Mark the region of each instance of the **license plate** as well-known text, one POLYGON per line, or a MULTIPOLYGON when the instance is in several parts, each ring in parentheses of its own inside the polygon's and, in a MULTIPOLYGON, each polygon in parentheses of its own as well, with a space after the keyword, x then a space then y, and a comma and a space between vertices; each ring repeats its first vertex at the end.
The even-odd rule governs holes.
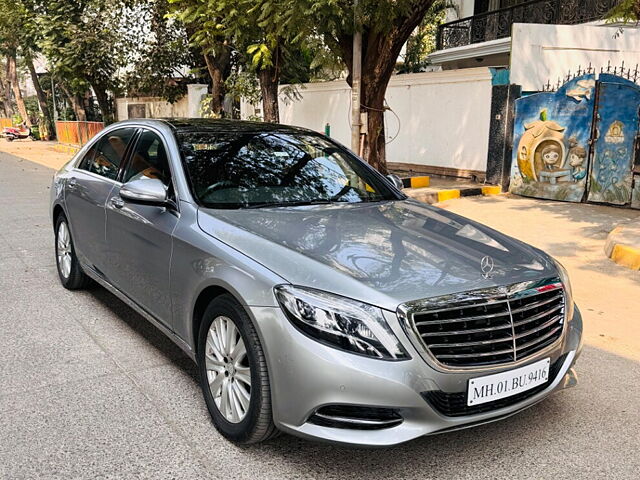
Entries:
POLYGON ((497 400, 521 393, 543 384, 548 380, 549 373, 550 359, 547 358, 538 362, 515 369, 496 374, 470 379, 468 383, 467 406, 477 405, 497 400))

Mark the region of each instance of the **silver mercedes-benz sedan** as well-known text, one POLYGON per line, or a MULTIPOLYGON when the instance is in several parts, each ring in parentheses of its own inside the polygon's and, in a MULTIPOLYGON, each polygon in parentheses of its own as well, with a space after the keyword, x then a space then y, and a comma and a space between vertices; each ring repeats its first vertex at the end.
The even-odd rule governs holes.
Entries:
POLYGON ((239 443, 260 442, 282 431, 309 438, 355 445, 392 445, 421 436, 503 419, 577 382, 573 366, 581 350, 582 323, 564 267, 541 251, 465 218, 407 198, 398 188, 398 177, 384 177, 330 138, 304 129, 259 123, 203 120, 138 120, 112 124, 97 136, 54 176, 51 203, 59 281, 68 289, 80 289, 92 281, 110 290, 164 332, 197 363, 204 397, 215 426, 226 438, 239 443))

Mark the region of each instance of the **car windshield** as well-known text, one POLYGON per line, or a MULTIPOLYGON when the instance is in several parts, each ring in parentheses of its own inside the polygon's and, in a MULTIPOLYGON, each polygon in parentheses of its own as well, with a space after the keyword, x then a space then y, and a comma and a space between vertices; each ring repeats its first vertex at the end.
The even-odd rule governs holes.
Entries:
POLYGON ((346 203, 374 202, 399 199, 398 194, 386 184, 386 180, 344 149, 322 136, 308 133, 258 132, 194 132, 178 133, 179 144, 194 195, 202 206, 213 208, 253 208, 341 202, 346 203))

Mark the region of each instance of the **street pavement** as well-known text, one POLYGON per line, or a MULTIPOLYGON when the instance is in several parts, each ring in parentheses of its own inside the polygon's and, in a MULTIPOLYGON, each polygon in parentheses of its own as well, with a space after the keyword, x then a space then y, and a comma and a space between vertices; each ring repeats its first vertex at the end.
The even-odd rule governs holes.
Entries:
MULTIPOLYGON (((578 364, 579 385, 504 421, 463 431, 427 437, 396 447, 382 450, 354 449, 315 443, 284 435, 260 446, 236 447, 220 437, 210 422, 191 361, 163 335, 115 297, 97 286, 85 292, 69 292, 61 287, 56 276, 53 251, 53 232, 48 214, 49 185, 53 170, 0 152, 0 479, 58 478, 205 478, 254 479, 258 478, 473 479, 525 479, 638 478, 640 467, 640 362, 630 354, 619 355, 614 349, 587 344, 578 364)), ((611 270, 609 289, 598 292, 601 297, 616 289, 617 270, 611 270)), ((638 308, 637 294, 626 301, 638 308)), ((458 206, 474 211, 472 202, 458 206)))

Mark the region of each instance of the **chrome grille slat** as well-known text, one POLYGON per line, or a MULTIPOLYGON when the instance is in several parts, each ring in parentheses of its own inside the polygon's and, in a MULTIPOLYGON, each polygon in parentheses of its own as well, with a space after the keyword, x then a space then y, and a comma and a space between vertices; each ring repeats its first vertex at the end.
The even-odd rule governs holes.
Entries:
POLYGON ((466 342, 438 344, 428 344, 428 348, 438 348, 461 347, 473 346, 484 345, 489 345, 494 343, 507 342, 505 341, 512 342, 513 339, 511 335, 507 337, 503 337, 498 339, 493 339, 475 342, 466 342))
POLYGON ((559 330, 563 328, 562 327, 561 325, 556 327, 552 330, 546 334, 531 341, 516 347, 519 350, 527 348, 541 342, 541 341, 546 339, 550 337, 559 330))
POLYGON ((527 318, 521 321, 515 322, 513 324, 514 327, 519 327, 526 324, 544 317, 544 316, 552 313, 564 307, 562 306, 564 305, 556 305, 550 309, 540 313, 527 318))
POLYGON ((425 333, 420 336, 424 338, 433 336, 452 335, 468 334, 488 332, 501 330, 506 329, 511 329, 512 325, 510 323, 492 327, 482 328, 466 330, 459 330, 449 331, 435 332, 425 333))
POLYGON ((438 362, 449 367, 467 367, 506 364, 522 360, 555 343, 560 337, 563 331, 565 311, 565 296, 563 287, 555 279, 547 283, 539 282, 532 287, 520 284, 505 288, 471 292, 466 296, 461 294, 422 301, 419 308, 411 310, 408 318, 423 345, 438 362), (453 304, 446 305, 450 300, 453 304))
POLYGON ((423 322, 416 322, 416 326, 419 326, 429 324, 435 324, 450 323, 472 321, 486 319, 491 318, 495 318, 503 316, 509 316, 508 312, 501 312, 499 313, 483 315, 479 315, 471 317, 457 318, 451 319, 435 320, 423 322))
MULTIPOLYGON (((467 305, 462 304, 454 307, 441 308, 437 309, 428 309, 429 313, 439 313, 443 312, 472 307, 475 305, 471 304, 467 305)), ((502 299, 500 300, 496 300, 489 303, 486 303, 486 306, 491 306, 506 302, 508 300, 506 299, 502 299)))
POLYGON ((536 329, 529 330, 523 333, 515 335, 516 340, 527 337, 533 334, 543 330, 549 327, 558 322, 561 318, 561 316, 556 316, 551 319, 540 326, 535 328, 536 329))
POLYGON ((556 295, 555 297, 541 301, 532 304, 528 304, 522 307, 517 308, 512 310, 512 313, 521 313, 519 312, 530 310, 531 308, 535 308, 552 302, 561 298, 562 295, 556 295))
POLYGON ((444 354, 437 356, 440 358, 451 358, 449 359, 458 358, 472 358, 478 356, 485 356, 505 354, 512 354, 514 350, 510 349, 504 349, 506 350, 495 351, 482 353, 464 354, 444 354))

